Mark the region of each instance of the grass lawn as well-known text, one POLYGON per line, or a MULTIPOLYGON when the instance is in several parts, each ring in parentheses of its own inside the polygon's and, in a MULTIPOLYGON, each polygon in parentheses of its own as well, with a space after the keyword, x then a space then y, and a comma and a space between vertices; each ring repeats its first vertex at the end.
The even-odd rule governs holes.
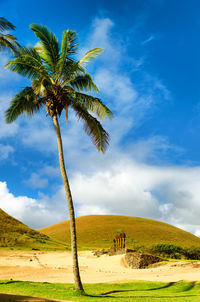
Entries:
POLYGON ((81 296, 77 295, 72 284, 46 283, 16 281, 0 281, 0 293, 6 293, 50 298, 55 299, 67 300, 84 302, 89 301, 107 301, 111 302, 122 301, 127 302, 131 301, 138 302, 148 301, 167 302, 177 301, 194 302, 200 301, 200 282, 188 282, 184 281, 167 283, 159 282, 154 282, 140 281, 125 283, 110 283, 88 284, 84 284, 84 286, 87 296, 81 296))

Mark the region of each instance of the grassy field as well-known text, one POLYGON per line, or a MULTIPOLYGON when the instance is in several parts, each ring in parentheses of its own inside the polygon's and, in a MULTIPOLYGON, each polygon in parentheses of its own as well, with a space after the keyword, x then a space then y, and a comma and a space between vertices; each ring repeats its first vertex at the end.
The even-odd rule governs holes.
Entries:
POLYGON ((85 284, 84 287, 87 294, 86 296, 80 296, 76 293, 72 284, 35 283, 33 282, 11 281, 0 281, 0 292, 14 294, 49 298, 74 301, 87 302, 91 301, 118 302, 124 301, 128 302, 132 301, 137 302, 149 301, 166 302, 174 302, 172 301, 181 302, 195 302, 200 301, 200 282, 188 282, 184 281, 167 283, 139 281, 136 282, 115 284, 110 283, 90 284, 85 284))
POLYGON ((0 248, 9 249, 16 249, 29 250, 33 249, 40 250, 66 250, 67 246, 63 242, 59 242, 55 239, 51 238, 48 236, 32 229, 6 213, 0 209, 0 248))
MULTIPOLYGON (((78 243, 78 246, 80 250, 88 249, 89 250, 101 248, 109 248, 112 244, 115 234, 121 232, 125 232, 127 236, 126 245, 129 248, 135 248, 142 247, 149 248, 153 245, 163 243, 174 244, 183 247, 190 247, 192 246, 200 248, 200 238, 197 237, 188 232, 182 230, 171 225, 161 222, 153 220, 135 217, 112 215, 93 215, 89 216, 84 216, 76 219, 78 243)), ((41 229, 41 232, 58 240, 70 244, 70 240, 69 221, 66 221, 41 229)))
MULTIPOLYGON (((133 249, 148 249, 157 244, 165 243, 177 245, 181 247, 195 247, 200 248, 200 238, 173 226, 165 223, 153 220, 135 217, 111 215, 91 215, 77 218, 76 220, 77 230, 78 246, 79 250, 90 250, 102 248, 107 248, 111 247, 114 238, 117 233, 125 232, 127 236, 126 241, 126 247, 133 249)), ((70 238, 69 221, 65 221, 42 229, 38 232, 30 228, 0 209, 0 248, 9 249, 14 249, 29 250, 33 249, 38 250, 65 250, 70 248, 70 238)))

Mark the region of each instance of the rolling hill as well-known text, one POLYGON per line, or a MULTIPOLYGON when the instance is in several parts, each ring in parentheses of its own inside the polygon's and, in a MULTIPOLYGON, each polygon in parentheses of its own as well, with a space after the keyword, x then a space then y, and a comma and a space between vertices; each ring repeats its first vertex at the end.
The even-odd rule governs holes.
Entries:
MULTIPOLYGON (((78 246, 79 250, 103 248, 109 248, 112 244, 114 238, 117 233, 125 232, 127 237, 126 243, 126 247, 131 248, 143 247, 148 248, 156 244, 165 243, 178 245, 182 247, 190 247, 192 246, 200 248, 200 238, 199 238, 188 232, 182 230, 169 224, 149 219, 128 216, 108 215, 90 215, 76 218, 78 246)), ((39 231, 57 240, 70 244, 70 239, 69 220, 40 229, 39 231)))
POLYGON ((6 213, 0 209, 0 248, 28 249, 49 250, 65 250, 67 245, 62 242, 58 242, 57 240, 53 239, 46 235, 32 229, 6 213))

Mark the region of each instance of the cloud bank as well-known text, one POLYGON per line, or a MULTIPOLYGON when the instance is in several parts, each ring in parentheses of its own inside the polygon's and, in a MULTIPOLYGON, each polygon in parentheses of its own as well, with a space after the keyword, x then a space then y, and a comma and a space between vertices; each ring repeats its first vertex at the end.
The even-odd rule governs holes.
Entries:
MULTIPOLYGON (((200 173, 200 167, 164 167, 137 163, 132 160, 119 160, 90 175, 77 172, 70 179, 72 191, 76 209, 77 216, 96 214, 110 214, 135 216, 154 219, 167 222, 199 235, 200 231, 199 221, 200 209, 199 197, 200 195, 200 190, 198 178, 200 173)), ((40 193, 38 199, 34 199, 23 196, 17 197, 10 193, 5 182, 0 182, 0 207, 5 211, 29 225, 37 228, 52 224, 61 221, 66 220, 68 216, 67 206, 63 186, 60 186, 52 198, 40 193)))

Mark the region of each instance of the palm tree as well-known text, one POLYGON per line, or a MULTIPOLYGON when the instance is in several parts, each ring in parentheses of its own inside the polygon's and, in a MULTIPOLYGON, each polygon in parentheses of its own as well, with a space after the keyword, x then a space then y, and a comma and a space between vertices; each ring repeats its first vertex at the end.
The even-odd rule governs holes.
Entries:
POLYGON ((12 35, 5 33, 7 34, 3 34, 2 32, 10 30, 14 30, 15 28, 15 26, 10 22, 6 19, 2 17, 0 17, 0 50, 6 49, 10 49, 11 51, 15 53, 16 51, 16 47, 20 46, 19 45, 16 40, 16 39, 17 38, 12 35))
POLYGON ((26 87, 15 96, 5 114, 7 123, 13 122, 21 114, 26 113, 30 116, 39 111, 45 106, 47 113, 52 119, 57 136, 60 167, 67 199, 70 220, 71 242, 75 288, 84 293, 80 277, 78 263, 75 218, 73 203, 68 179, 65 168, 61 134, 58 119, 64 109, 67 122, 68 120, 68 108, 72 108, 75 112, 78 119, 82 120, 84 124, 84 129, 88 135, 92 138, 92 141, 99 151, 105 152, 108 142, 109 137, 107 132, 103 128, 101 124, 90 112, 102 120, 106 117, 112 118, 112 112, 101 102, 99 98, 86 94, 80 91, 92 91, 99 92, 91 77, 85 70, 84 66, 101 52, 102 48, 96 48, 89 51, 78 61, 73 57, 77 50, 77 36, 75 31, 67 30, 63 32, 61 48, 56 37, 48 28, 38 24, 33 24, 29 26, 40 40, 35 47, 23 47, 19 49, 19 53, 6 65, 7 68, 23 76, 28 76, 32 81, 31 87, 26 87))

